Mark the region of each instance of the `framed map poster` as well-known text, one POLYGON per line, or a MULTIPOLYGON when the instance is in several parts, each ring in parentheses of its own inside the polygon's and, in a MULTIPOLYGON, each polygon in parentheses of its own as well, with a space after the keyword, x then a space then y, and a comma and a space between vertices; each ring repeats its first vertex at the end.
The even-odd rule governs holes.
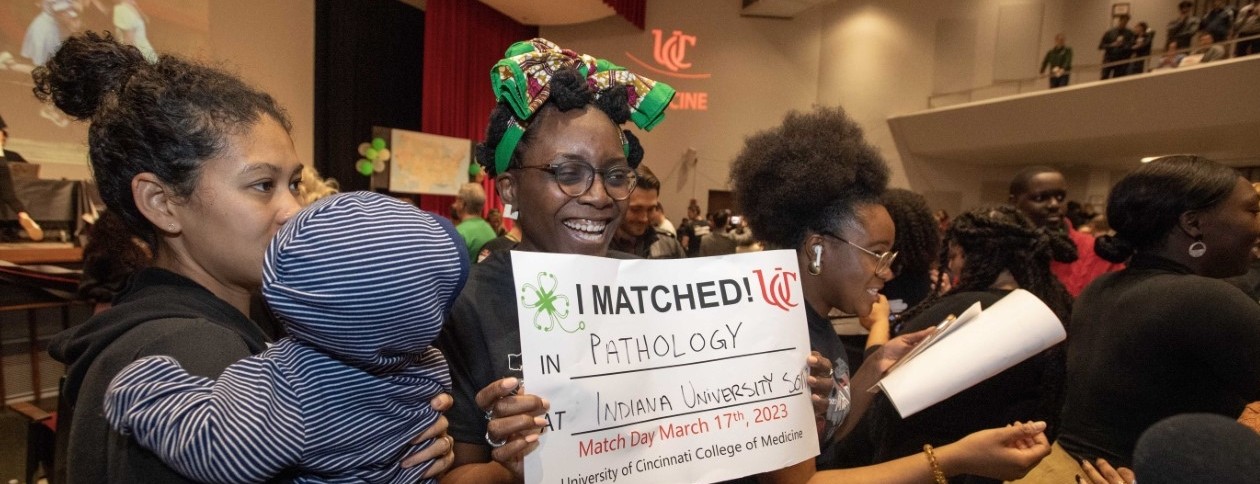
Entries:
POLYGON ((388 171, 388 189, 393 192, 444 195, 456 195, 461 185, 467 183, 469 166, 472 160, 472 140, 398 129, 388 129, 389 150, 392 154, 388 171))

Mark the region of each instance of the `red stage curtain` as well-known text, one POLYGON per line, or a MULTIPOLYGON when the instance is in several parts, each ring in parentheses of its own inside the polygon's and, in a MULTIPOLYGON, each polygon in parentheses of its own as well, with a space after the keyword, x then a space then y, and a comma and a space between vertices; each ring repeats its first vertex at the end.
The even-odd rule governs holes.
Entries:
POLYGON ((604 0, 605 4, 611 7, 621 16, 625 18, 642 31, 645 27, 646 5, 646 0, 604 0))
MULTIPOLYGON (((427 133, 482 140, 490 111, 496 105, 490 82, 490 70, 513 42, 538 37, 538 27, 524 26, 477 0, 428 0, 426 10, 422 111, 422 130, 427 133)), ((447 214, 454 197, 425 195, 421 200, 421 209, 447 214)), ((502 207, 491 177, 484 182, 487 194, 487 208, 502 207)))

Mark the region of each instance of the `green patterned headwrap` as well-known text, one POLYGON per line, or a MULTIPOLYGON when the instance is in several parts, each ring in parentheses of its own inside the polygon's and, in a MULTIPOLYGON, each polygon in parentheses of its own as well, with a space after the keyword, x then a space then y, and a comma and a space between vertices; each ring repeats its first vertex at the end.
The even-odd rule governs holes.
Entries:
MULTIPOLYGON (((631 113, 630 119, 640 128, 649 131, 664 119, 664 112, 676 92, 671 86, 632 73, 610 62, 562 48, 546 39, 536 38, 514 44, 505 52, 505 58, 496 63, 491 72, 491 80, 497 100, 508 104, 514 114, 501 141, 495 148, 494 165, 496 174, 507 170, 513 153, 535 113, 544 105, 551 93, 551 80, 556 71, 574 67, 584 78, 595 93, 608 88, 621 86, 625 88, 631 113)), ((628 154, 629 146, 623 137, 623 148, 628 154)))

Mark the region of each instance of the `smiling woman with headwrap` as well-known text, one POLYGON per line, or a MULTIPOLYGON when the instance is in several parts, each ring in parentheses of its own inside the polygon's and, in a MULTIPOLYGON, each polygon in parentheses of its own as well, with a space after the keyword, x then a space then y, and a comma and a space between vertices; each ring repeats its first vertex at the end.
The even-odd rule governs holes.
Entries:
MULTIPOLYGON (((608 249, 637 180, 635 170, 644 155, 636 137, 620 127, 629 120, 647 131, 661 121, 674 91, 669 86, 636 75, 606 61, 561 48, 543 38, 514 44, 490 72, 498 103, 491 114, 485 141, 476 147, 477 160, 495 180, 503 200, 518 209, 522 237, 515 250, 628 258, 633 256, 608 249)), ((474 267, 467 285, 456 303, 439 342, 450 363, 456 404, 448 414, 457 450, 456 466, 443 482, 509 482, 522 480, 522 456, 536 445, 547 401, 519 390, 519 362, 510 360, 521 353, 510 251, 496 252, 474 267)))

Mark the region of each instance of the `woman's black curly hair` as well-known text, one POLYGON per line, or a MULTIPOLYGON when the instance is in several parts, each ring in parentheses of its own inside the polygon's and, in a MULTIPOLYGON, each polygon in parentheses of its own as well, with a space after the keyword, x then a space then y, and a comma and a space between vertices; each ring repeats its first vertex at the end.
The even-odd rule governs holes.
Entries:
MULTIPOLYGON (((1020 287, 1037 296, 1065 323, 1070 317, 1072 298, 1064 286, 1050 270, 1056 244, 1070 243, 1036 228, 1029 219, 1016 208, 1008 206, 997 206, 973 210, 962 214, 955 218, 945 233, 938 265, 943 270, 949 265, 949 243, 960 247, 966 259, 960 275, 956 275, 957 282, 947 295, 960 292, 988 290, 1003 271, 1009 271, 1020 287)), ((936 296, 907 311, 900 319, 908 320, 937 301, 941 296, 936 296)))
POLYGON ((1171 231, 1178 225, 1181 214, 1188 211, 1209 209, 1227 200, 1237 184, 1239 173, 1233 169, 1202 157, 1190 155, 1165 156, 1142 166, 1119 181, 1110 192, 1106 213, 1108 220, 1117 235, 1099 237, 1094 246, 1098 255, 1111 262, 1124 262, 1136 251, 1150 250, 1162 247, 1171 231))
POLYGON ((841 225, 854 223, 857 208, 863 204, 877 204, 888 183, 889 169, 874 147, 865 141, 861 128, 838 107, 816 107, 812 112, 790 112, 780 126, 747 137, 744 147, 732 164, 731 182, 739 209, 747 218, 750 227, 760 239, 777 248, 797 249, 808 232, 839 231, 841 225))
MULTIPOLYGON (((998 206, 973 210, 962 214, 953 220, 944 237, 939 264, 942 269, 948 267, 949 244, 953 243, 961 248, 966 259, 957 284, 945 295, 939 295, 940 280, 932 293, 937 294, 898 317, 904 321, 909 321, 945 296, 970 291, 987 291, 1003 271, 1009 271, 1021 288, 1030 292, 1046 304, 1065 326, 1070 317, 1072 298, 1064 286, 1050 270, 1054 244, 1071 243, 1035 227, 1030 220, 1017 209, 1010 206, 998 206)), ((1042 398, 1032 417, 1048 422, 1047 435, 1057 435, 1058 416, 1062 401, 1066 362, 1063 344, 1059 344, 1034 357, 1042 360, 1039 392, 1042 398)))
MULTIPOLYGON (((613 86, 595 92, 576 68, 564 68, 554 73, 550 82, 550 95, 529 121, 531 125, 548 115, 547 106, 551 106, 562 112, 593 105, 608 116, 616 125, 621 126, 630 119, 631 111, 627 101, 627 86, 613 86)), ((484 142, 477 144, 475 153, 478 163, 484 167, 489 176, 498 175, 495 164, 495 152, 505 133, 511 119, 515 118, 514 110, 504 101, 499 101, 491 112, 484 142)), ((631 149, 627 157, 630 168, 636 168, 642 160, 644 154, 640 141, 628 130, 622 130, 631 149)), ((522 167, 521 155, 535 138, 534 131, 527 128, 512 154, 508 169, 522 167)))
POLYGON ((903 274, 920 274, 926 277, 937 257, 940 247, 940 233, 937 222, 922 195, 905 189, 890 188, 881 197, 881 202, 888 211, 895 225, 896 237, 891 250, 899 253, 892 266, 893 273, 899 276, 903 274))
POLYGON ((51 103, 78 120, 89 121, 88 144, 92 170, 104 204, 120 216, 130 229, 156 250, 158 234, 134 203, 130 183, 137 174, 151 172, 174 189, 176 196, 186 198, 193 193, 202 164, 226 150, 229 136, 245 133, 267 115, 290 131, 289 118, 270 95, 252 88, 228 72, 168 54, 151 65, 137 48, 119 42, 108 33, 87 32, 68 37, 47 63, 33 71, 35 97, 51 103))

